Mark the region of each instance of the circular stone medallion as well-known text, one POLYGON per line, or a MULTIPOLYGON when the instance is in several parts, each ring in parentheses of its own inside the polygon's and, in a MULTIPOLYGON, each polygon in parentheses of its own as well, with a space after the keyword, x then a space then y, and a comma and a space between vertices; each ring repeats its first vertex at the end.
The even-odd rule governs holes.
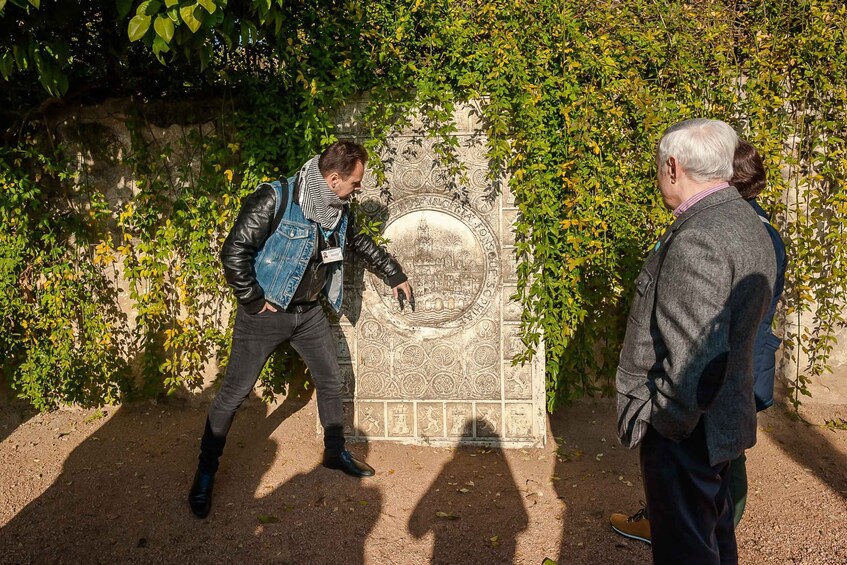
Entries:
POLYGON ((425 194, 404 198, 389 208, 389 219, 384 235, 391 241, 390 249, 403 266, 415 294, 416 307, 414 313, 408 305, 401 311, 389 288, 373 274, 368 277, 368 286, 380 299, 378 309, 382 310, 377 317, 384 316, 401 329, 410 330, 421 327, 454 330, 471 326, 488 308, 497 294, 496 290, 500 271, 499 243, 492 228, 471 208, 442 195, 425 194))

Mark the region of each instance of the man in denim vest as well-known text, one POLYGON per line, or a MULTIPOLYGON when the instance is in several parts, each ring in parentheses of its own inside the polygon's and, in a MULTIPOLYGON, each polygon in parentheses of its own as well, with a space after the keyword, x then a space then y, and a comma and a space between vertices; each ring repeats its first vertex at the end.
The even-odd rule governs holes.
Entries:
POLYGON ((355 233, 349 207, 349 199, 361 186, 368 154, 363 146, 347 141, 338 141, 304 164, 298 174, 284 182, 264 183, 243 201, 239 215, 223 246, 221 257, 227 282, 232 287, 238 302, 234 327, 232 349, 224 381, 209 410, 202 441, 198 467, 189 496, 189 506, 196 517, 204 518, 210 512, 214 477, 235 412, 252 390, 267 359, 281 343, 288 341, 304 360, 317 390, 318 411, 324 434, 323 465, 355 477, 373 476, 375 470, 345 449, 343 429, 342 382, 335 341, 319 299, 321 294, 336 313, 342 305, 344 252, 349 248, 362 256, 391 287, 395 298, 412 300, 412 291, 400 265, 367 235, 355 233))

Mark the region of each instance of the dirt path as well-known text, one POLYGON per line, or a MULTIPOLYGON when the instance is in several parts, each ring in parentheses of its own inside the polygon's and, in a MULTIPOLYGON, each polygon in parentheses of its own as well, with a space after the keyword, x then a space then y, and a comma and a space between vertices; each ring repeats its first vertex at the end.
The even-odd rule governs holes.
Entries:
MULTIPOLYGON (((255 563, 539 563, 548 556, 564 564, 649 563, 649 546, 614 535, 607 523, 612 511, 634 511, 642 498, 636 453, 620 448, 614 434, 614 408, 611 400, 580 402, 551 418, 547 448, 518 450, 466 448, 456 450, 378 443, 352 445, 378 470, 375 478, 360 482, 320 467, 314 402, 292 400, 267 408, 251 399, 237 416, 218 478, 212 516, 203 522, 189 515, 185 499, 193 470, 206 407, 147 403, 108 409, 102 418, 94 410, 63 410, 42 416, 6 407, 0 417, 0 563, 228 562, 255 563)), ((847 564, 847 431, 833 431, 795 421, 781 408, 760 415, 759 445, 749 453, 750 498, 738 532, 742 563, 847 564)), ((846 406, 819 406, 804 413, 812 422, 847 414, 846 406)))

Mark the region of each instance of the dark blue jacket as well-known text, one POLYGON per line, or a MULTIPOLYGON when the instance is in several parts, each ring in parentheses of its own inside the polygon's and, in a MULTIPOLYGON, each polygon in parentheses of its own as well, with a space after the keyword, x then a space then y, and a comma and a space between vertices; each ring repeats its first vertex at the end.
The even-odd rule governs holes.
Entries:
POLYGON ((783 291, 787 260, 786 249, 778 231, 770 224, 768 215, 754 199, 749 202, 764 223, 772 242, 776 256, 777 274, 772 298, 768 309, 758 328, 754 348, 753 368, 754 374, 754 393, 757 412, 772 406, 774 399, 775 353, 782 341, 772 333, 772 325, 778 301, 783 291))

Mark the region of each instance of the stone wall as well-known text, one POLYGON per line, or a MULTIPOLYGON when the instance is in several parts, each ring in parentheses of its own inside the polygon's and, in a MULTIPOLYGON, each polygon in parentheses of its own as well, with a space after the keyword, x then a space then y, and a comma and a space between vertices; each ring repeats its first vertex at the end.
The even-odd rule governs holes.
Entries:
MULTIPOLYGON (((389 249, 402 263, 416 294, 416 309, 400 309, 387 286, 353 257, 347 264, 343 315, 334 326, 345 376, 347 432, 354 437, 447 445, 462 442, 523 446, 544 444, 545 428, 544 352, 539 350, 533 363, 512 367, 511 358, 524 347, 519 336, 520 305, 511 300, 517 283, 512 224, 519 214, 504 178, 492 187, 484 150, 485 140, 473 105, 461 106, 454 116, 459 144, 455 157, 466 170, 465 179, 456 187, 425 133, 426 125, 413 118, 406 128, 391 135, 386 151, 388 193, 375 186, 373 174, 368 169, 359 199, 363 213, 383 221, 389 249)), ((121 160, 133 147, 127 124, 129 101, 115 101, 74 111, 57 125, 60 135, 77 156, 85 182, 101 190, 114 210, 119 208, 136 190, 131 171, 121 160)), ((830 363, 833 372, 812 382, 813 403, 847 403, 847 347, 835 346, 830 363)), ((212 130, 211 124, 179 125, 165 119, 161 126, 149 122, 141 134, 146 142, 177 147, 189 130, 212 130)), ((362 104, 352 104, 338 115, 338 136, 363 141, 364 130, 357 122, 362 104)), ((790 378, 798 366, 781 351, 781 374, 790 378)), ((165 166, 198 158, 196 153, 171 153, 165 166)), ((133 306, 124 292, 120 304, 132 326, 133 306)), ((205 377, 207 389, 218 367, 209 367, 205 377)), ((839 344, 847 343, 847 329, 840 330, 839 344)), ((801 319, 801 328, 812 324, 810 314, 801 319)), ((221 311, 219 323, 224 324, 230 312, 221 311)), ((798 361, 801 371, 807 362, 801 355, 798 361)))

